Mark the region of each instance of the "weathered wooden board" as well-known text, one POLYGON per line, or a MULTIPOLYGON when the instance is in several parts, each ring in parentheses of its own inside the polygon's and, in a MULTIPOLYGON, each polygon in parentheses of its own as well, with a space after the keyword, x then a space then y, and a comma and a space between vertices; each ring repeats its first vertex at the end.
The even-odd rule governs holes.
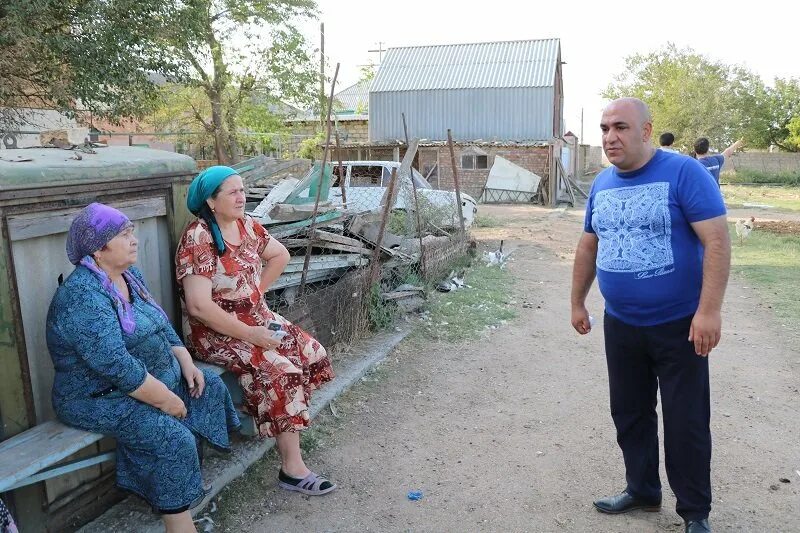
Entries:
POLYGON ((20 481, 102 439, 102 435, 68 427, 59 422, 51 421, 36 426, 0 443, 0 492, 20 481))

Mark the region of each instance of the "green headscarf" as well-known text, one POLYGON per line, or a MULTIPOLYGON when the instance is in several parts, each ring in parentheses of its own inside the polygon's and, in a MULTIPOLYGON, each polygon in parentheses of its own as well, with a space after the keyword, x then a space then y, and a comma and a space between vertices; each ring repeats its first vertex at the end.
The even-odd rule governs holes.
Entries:
POLYGON ((205 220, 209 225, 219 256, 225 252, 225 244, 219 226, 213 213, 206 202, 227 178, 238 173, 233 168, 226 166, 213 166, 206 169, 197 176, 190 185, 187 198, 187 208, 195 215, 205 220))

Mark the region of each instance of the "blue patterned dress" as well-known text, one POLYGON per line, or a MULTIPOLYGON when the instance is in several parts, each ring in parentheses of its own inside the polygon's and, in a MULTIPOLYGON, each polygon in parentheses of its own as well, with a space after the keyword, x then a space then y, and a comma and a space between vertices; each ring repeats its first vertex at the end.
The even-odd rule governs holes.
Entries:
MULTIPOLYGON (((191 398, 178 361, 170 347, 183 345, 171 325, 159 310, 142 299, 134 289, 130 290, 136 329, 130 336, 123 332, 111 297, 102 287, 97 277, 85 267, 79 265, 56 292, 48 313, 46 329, 47 343, 55 368, 52 402, 59 419, 70 426, 111 436, 117 440, 117 485, 139 495, 157 511, 171 513, 184 511, 204 495, 195 436, 203 437, 214 446, 225 450, 229 448, 228 431, 239 427, 240 423, 225 385, 217 375, 205 372, 205 390, 200 398, 191 398), (159 380, 184 401, 188 414, 184 420, 179 420, 127 395, 142 385, 148 373, 159 380)), ((141 273, 132 266, 130 271, 141 280, 141 273)))

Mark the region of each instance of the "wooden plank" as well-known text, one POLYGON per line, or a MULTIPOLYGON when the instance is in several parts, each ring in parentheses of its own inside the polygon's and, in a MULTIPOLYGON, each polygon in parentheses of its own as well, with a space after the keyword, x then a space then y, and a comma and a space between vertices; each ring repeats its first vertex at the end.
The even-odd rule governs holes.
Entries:
MULTIPOLYGON (((271 291, 293 286, 299 286, 302 278, 302 272, 292 272, 294 273, 284 274, 278 278, 268 290, 271 291)), ((310 283, 319 281, 340 275, 342 269, 334 269, 336 270, 314 271, 309 271, 305 282, 310 283)))
MULTIPOLYGON (((396 172, 395 180, 399 181, 411 180, 411 168, 418 149, 419 139, 412 139, 407 148, 400 166, 396 172)), ((391 187, 387 187, 379 205, 383 206, 390 205, 392 209, 396 204, 398 195, 400 191, 400 186, 396 184, 393 191, 391 187), (388 197, 391 193, 391 198, 388 197)))
POLYGON ((420 295, 425 291, 417 290, 409 290, 407 291, 394 291, 390 293, 383 293, 381 296, 383 300, 388 301, 406 298, 420 295))
POLYGON ((39 425, 0 443, 0 493, 22 480, 50 466, 80 450, 100 440, 102 435, 68 427, 58 422, 51 421, 39 425))
POLYGON ((370 255, 373 251, 372 249, 363 246, 354 246, 322 241, 316 241, 311 244, 313 248, 325 249, 366 255, 370 255))
POLYGON ((42 481, 46 481, 62 475, 71 473, 110 461, 114 461, 116 457, 116 451, 110 451, 84 458, 73 460, 55 467, 46 469, 32 476, 27 477, 8 488, 6 490, 10 491, 42 481))
MULTIPOLYGON (((360 216, 355 216, 351 221, 347 231, 373 246, 377 245, 380 228, 380 223, 368 221, 360 216)), ((392 248, 399 247, 403 240, 398 237, 384 232, 384 237, 382 240, 381 250, 389 256, 394 256, 397 252, 392 248)))
POLYGON ((560 159, 560 158, 556 160, 559 172, 560 172, 560 178, 564 181, 570 200, 572 206, 575 206, 576 202, 576 199, 566 172, 560 159))
MULTIPOLYGON (((8 217, 8 228, 10 241, 21 240, 66 232, 75 216, 82 208, 77 208, 26 214, 8 217)), ((166 202, 163 196, 158 197, 132 200, 111 203, 110 205, 126 214, 133 221, 153 217, 166 216, 166 202)))
POLYGON ((309 239, 299 238, 287 238, 278 240, 287 248, 294 247, 303 247, 307 246, 309 239))
MULTIPOLYGON (((312 256, 309 262, 309 271, 316 271, 345 268, 360 266, 364 266, 369 263, 369 260, 360 254, 333 254, 329 255, 324 255, 312 256)), ((305 262, 305 256, 296 256, 291 258, 283 272, 286 273, 298 272, 302 270, 305 262)))
POLYGON ((569 181, 573 188, 577 190, 584 198, 588 199, 589 196, 587 192, 586 192, 578 185, 576 181, 571 178, 568 178, 569 181))
MULTIPOLYGON (((274 221, 285 222, 294 222, 309 219, 314 215, 315 207, 313 204, 300 204, 296 205, 292 204, 280 203, 274 206, 267 215, 274 221)), ((318 207, 317 211, 317 215, 337 209, 328 202, 321 202, 318 207)))
MULTIPOLYGON (((320 249, 340 251, 365 255, 369 255, 371 253, 371 249, 364 246, 362 241, 355 240, 358 244, 358 246, 352 246, 330 242, 322 241, 317 240, 312 244, 313 248, 320 249)), ((293 239, 289 238, 290 239, 280 239, 280 241, 286 248, 303 248, 308 246, 310 239, 297 238, 293 239)))
MULTIPOLYGON (((267 227, 270 234, 280 238, 280 235, 285 233, 289 236, 297 232, 293 230, 297 230, 305 228, 311 225, 312 219, 302 220, 302 221, 285 224, 282 223, 278 225, 273 224, 267 227)), ((339 211, 335 210, 330 212, 322 214, 316 217, 317 222, 320 223, 332 224, 340 221, 344 219, 344 214, 339 211)))
POLYGON ((343 244, 355 247, 360 247, 363 245, 362 241, 344 236, 320 230, 315 230, 313 234, 315 238, 325 241, 336 243, 343 244))

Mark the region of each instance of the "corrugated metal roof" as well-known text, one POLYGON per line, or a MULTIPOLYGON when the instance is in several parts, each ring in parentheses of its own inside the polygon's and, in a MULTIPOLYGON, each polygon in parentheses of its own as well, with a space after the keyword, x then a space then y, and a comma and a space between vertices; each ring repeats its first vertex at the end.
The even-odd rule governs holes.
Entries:
POLYGON ((553 87, 560 45, 560 39, 533 40, 393 48, 388 50, 372 84, 370 92, 385 92, 479 88, 542 87, 553 87))
POLYGON ((368 113, 369 97, 369 93, 371 80, 365 80, 357 83, 340 91, 334 95, 334 111, 338 112, 345 111, 351 111, 363 114, 368 113))

